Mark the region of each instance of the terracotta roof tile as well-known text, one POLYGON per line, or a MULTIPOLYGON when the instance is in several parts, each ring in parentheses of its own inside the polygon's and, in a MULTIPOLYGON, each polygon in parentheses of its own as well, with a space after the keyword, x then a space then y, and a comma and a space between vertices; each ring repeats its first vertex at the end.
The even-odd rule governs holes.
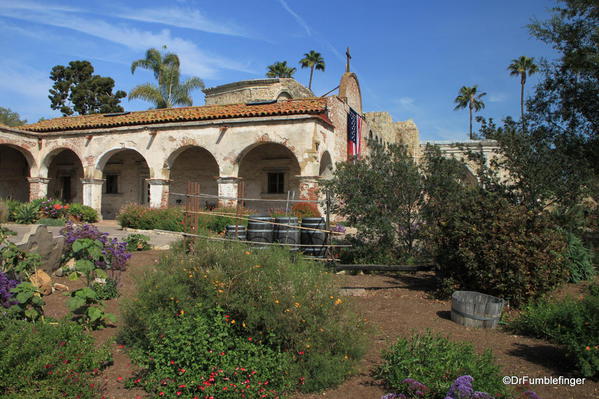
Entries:
POLYGON ((117 114, 99 114, 65 117, 41 121, 37 123, 21 126, 19 129, 38 132, 46 132, 89 129, 174 122, 179 122, 250 117, 262 117, 284 115, 310 114, 317 115, 326 122, 331 123, 326 115, 326 98, 305 98, 288 100, 282 102, 266 104, 241 104, 219 105, 158 109, 117 114))

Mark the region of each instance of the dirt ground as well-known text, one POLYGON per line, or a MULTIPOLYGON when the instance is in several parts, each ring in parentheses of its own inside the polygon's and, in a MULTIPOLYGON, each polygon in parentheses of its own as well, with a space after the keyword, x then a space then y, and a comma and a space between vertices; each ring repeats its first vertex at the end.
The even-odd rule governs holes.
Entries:
MULTIPOLYGON (((450 321, 451 302, 431 299, 428 294, 432 285, 432 275, 427 273, 412 274, 366 275, 336 275, 339 286, 374 327, 370 349, 361 363, 357 374, 338 387, 318 394, 306 395, 296 395, 291 399, 313 399, 318 398, 347 399, 378 398, 389 392, 370 376, 370 371, 381 362, 380 351, 392 344, 399 337, 409 336, 413 332, 427 329, 447 335, 451 340, 471 342, 478 352, 490 348, 507 376, 532 377, 557 376, 574 377, 572 371, 565 368, 566 363, 563 353, 558 346, 539 340, 514 335, 502 330, 487 330, 467 328, 450 321)), ((93 333, 99 344, 108 342, 113 352, 114 364, 104 370, 98 382, 105 386, 105 399, 134 399, 147 397, 143 391, 124 389, 124 382, 135 372, 127 355, 127 349, 113 342, 118 328, 108 328, 93 333)), ((573 388, 566 385, 537 385, 529 387, 545 399, 599 399, 599 381, 588 381, 573 388)), ((131 259, 128 270, 122 277, 120 286, 121 298, 131 297, 135 289, 134 278, 158 261, 162 251, 136 252, 131 259)), ((57 292, 45 298, 47 316, 61 317, 66 314, 66 296, 57 292)), ((584 287, 571 285, 555 295, 580 295, 584 287)), ((106 305, 107 311, 119 316, 118 300, 109 300, 106 305)), ((70 289, 78 288, 77 282, 72 282, 65 278, 55 278, 57 282, 68 285, 70 289)))

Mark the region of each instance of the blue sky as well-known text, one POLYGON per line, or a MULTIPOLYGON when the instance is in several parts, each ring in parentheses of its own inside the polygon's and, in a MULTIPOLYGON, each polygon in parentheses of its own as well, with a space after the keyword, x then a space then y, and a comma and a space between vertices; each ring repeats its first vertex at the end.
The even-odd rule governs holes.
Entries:
MULTIPOLYGON (((549 58, 555 56, 548 46, 530 37, 526 25, 534 18, 546 20, 555 2, 551 0, 433 0, 423 1, 385 0, 357 1, 322 0, 226 0, 222 1, 184 0, 75 1, 61 0, 0 0, 0 40, 3 56, 0 60, 0 106, 12 109, 30 122, 61 115, 51 109, 47 93, 53 82, 48 77, 53 66, 83 59, 91 61, 97 74, 114 78, 117 89, 128 91, 139 84, 154 81, 151 72, 140 69, 132 76, 130 69, 131 62, 142 57, 148 48, 165 46, 180 56, 184 77, 198 76, 210 87, 239 80, 263 78, 268 64, 284 60, 298 68, 294 78, 307 86, 309 70, 300 68, 298 62, 307 51, 320 51, 326 62, 326 72, 315 71, 313 90, 319 96, 336 87, 345 67, 345 49, 349 45, 352 55, 352 71, 357 73, 363 94, 364 111, 389 111, 395 120, 413 119, 419 127, 422 140, 462 140, 467 138, 468 110, 453 111, 454 101, 460 86, 477 84, 486 93, 486 108, 479 114, 498 119, 519 114, 519 79, 509 76, 506 68, 512 59, 522 55, 549 58)), ((124 99, 126 111, 149 109, 148 102, 124 99)), ((194 97, 194 105, 203 105, 203 94, 198 91, 194 97)), ((532 76, 527 87, 529 94, 538 77, 532 76)))

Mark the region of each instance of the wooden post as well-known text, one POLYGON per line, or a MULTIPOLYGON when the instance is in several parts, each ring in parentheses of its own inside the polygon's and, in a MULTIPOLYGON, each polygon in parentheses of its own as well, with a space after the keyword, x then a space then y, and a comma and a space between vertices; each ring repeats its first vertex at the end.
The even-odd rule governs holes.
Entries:
MULTIPOLYGON (((331 200, 330 191, 327 187, 325 194, 326 195, 325 204, 325 230, 330 232, 330 210, 331 200)), ((326 233, 325 245, 327 246, 325 251, 325 255, 327 259, 333 259, 332 247, 330 247, 331 241, 331 233, 326 233)))
POLYGON ((236 219, 235 226, 235 237, 237 240, 238 236, 238 230, 239 217, 241 216, 242 198, 244 198, 244 181, 241 179, 238 180, 237 189, 236 211, 236 216, 238 219, 236 219))
MULTIPOLYGON (((197 232, 199 217, 200 201, 199 194, 200 196, 200 183, 188 181, 187 188, 185 208, 184 219, 184 231, 193 234, 197 234, 197 232)), ((187 252, 193 252, 193 240, 188 235, 185 239, 185 247, 187 252)))

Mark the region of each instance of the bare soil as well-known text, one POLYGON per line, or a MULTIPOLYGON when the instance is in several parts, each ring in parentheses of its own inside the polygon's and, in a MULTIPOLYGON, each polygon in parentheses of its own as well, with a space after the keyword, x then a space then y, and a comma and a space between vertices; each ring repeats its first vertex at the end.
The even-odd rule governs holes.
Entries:
MULTIPOLYGON (((371 274, 355 275, 336 275, 339 286, 356 307, 373 326, 375 331, 368 352, 359 367, 358 373, 338 387, 318 394, 295 395, 292 399, 310 399, 321 398, 346 399, 379 398, 389 391, 370 376, 370 371, 381 362, 381 350, 393 344, 397 338, 410 336, 414 331, 422 331, 427 329, 444 334, 453 340, 471 342, 480 353, 488 348, 492 350, 505 375, 534 377, 555 376, 576 377, 572 370, 567 369, 567 362, 560 347, 541 340, 514 335, 502 329, 490 330, 466 328, 450 321, 451 302, 431 299, 429 293, 432 287, 432 274, 426 273, 380 275, 371 274)), ((144 391, 124 389, 124 382, 136 372, 127 355, 127 349, 115 343, 117 328, 113 327, 93 332, 98 344, 108 343, 112 349, 115 363, 104 370, 97 382, 105 386, 105 399, 134 399, 147 397, 144 391)), ((135 294, 135 278, 156 263, 163 251, 146 251, 133 254, 126 272, 122 276, 119 288, 121 295, 118 299, 107 301, 105 310, 119 316, 119 301, 135 294)), ((573 387, 565 385, 537 385, 529 387, 545 399, 599 399, 599 381, 586 380, 584 384, 573 387)), ((46 302, 46 313, 50 316, 61 317, 67 314, 66 303, 67 297, 57 292, 44 298, 46 302)), ((555 297, 582 295, 584 284, 566 286, 555 297)), ((71 290, 79 287, 77 282, 72 282, 65 278, 55 278, 55 281, 68 285, 71 290)))

